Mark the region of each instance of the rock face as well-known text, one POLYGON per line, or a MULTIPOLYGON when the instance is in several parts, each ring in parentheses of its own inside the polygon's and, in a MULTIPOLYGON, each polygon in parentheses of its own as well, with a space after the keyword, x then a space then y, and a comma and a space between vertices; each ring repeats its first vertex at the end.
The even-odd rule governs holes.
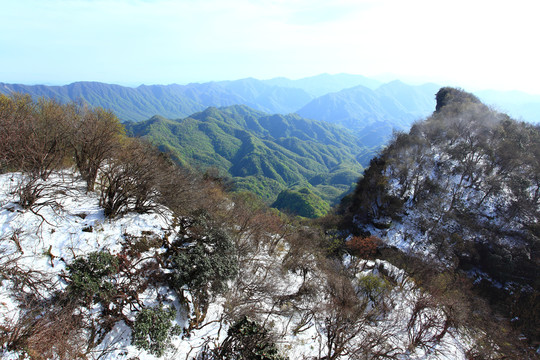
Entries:
POLYGON ((437 92, 436 97, 436 107, 435 112, 440 112, 442 108, 450 104, 457 104, 472 103, 481 104, 481 102, 476 96, 472 94, 459 89, 454 88, 450 87, 443 87, 437 92))

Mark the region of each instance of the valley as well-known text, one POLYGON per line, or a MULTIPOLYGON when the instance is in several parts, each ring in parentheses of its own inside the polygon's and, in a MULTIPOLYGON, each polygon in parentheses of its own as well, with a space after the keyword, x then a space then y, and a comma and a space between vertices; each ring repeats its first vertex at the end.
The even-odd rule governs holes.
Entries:
POLYGON ((295 80, 281 78, 265 81, 250 79, 217 83, 126 88, 95 83, 77 83, 63 87, 1 85, 1 90, 22 92, 0 97, 0 280, 0 353, 4 358, 117 359, 354 359, 538 359, 540 309, 539 305, 540 131, 538 124, 519 121, 483 103, 479 97, 459 89, 429 84, 415 87, 399 82, 383 84, 365 78, 341 75, 295 80))
MULTIPOLYGON (((41 97, 54 98, 61 102, 78 101, 112 110, 125 124, 128 131, 134 136, 144 137, 169 154, 180 164, 199 171, 212 171, 224 179, 237 191, 252 191, 271 206, 282 191, 308 191, 310 200, 288 207, 291 213, 313 213, 312 206, 319 207, 318 215, 323 215, 345 195, 352 190, 352 186, 369 162, 389 141, 394 131, 407 131, 414 122, 427 117, 435 106, 434 94, 440 86, 434 84, 408 85, 398 80, 385 83, 359 75, 339 74, 335 75, 324 74, 296 80, 281 78, 266 80, 248 79, 179 85, 144 85, 134 88, 94 82, 79 82, 63 86, 23 85, 0 83, 0 93, 19 92, 29 94, 35 99, 41 97), (328 131, 333 134, 321 134, 328 131)), ((511 97, 507 94, 494 91, 484 91, 483 96, 501 107, 509 107, 534 120, 529 110, 540 103, 534 96, 516 93, 511 97)))

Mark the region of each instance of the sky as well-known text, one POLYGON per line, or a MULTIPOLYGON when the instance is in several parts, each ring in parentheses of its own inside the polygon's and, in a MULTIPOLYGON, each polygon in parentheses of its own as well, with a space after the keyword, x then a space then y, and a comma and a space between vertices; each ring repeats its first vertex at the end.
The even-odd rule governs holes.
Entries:
POLYGON ((518 90, 540 95, 540 49, 538 45, 540 3, 535 0, 283 0, 0 0, 0 82, 30 84, 62 85, 77 81, 98 81, 129 86, 231 80, 249 77, 267 79, 280 76, 296 79, 324 73, 350 73, 387 80, 396 78, 411 83, 432 82, 475 90, 485 89, 518 90))

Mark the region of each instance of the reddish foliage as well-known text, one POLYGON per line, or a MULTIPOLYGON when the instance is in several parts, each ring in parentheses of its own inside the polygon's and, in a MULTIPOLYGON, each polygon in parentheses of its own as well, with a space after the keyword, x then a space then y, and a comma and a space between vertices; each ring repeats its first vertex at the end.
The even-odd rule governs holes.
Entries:
POLYGON ((381 239, 372 235, 367 237, 363 237, 357 236, 353 237, 345 243, 347 250, 352 254, 358 257, 363 258, 369 258, 375 255, 378 247, 381 242, 381 239))

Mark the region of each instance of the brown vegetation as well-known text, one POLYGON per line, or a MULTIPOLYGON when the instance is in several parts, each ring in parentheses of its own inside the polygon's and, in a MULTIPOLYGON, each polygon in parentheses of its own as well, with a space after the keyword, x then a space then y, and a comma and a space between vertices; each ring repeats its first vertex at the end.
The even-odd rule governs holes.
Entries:
MULTIPOLYGON (((123 250, 118 254, 94 254, 95 261, 108 268, 99 273, 92 267, 79 266, 97 277, 93 288, 87 278, 74 275, 77 261, 84 265, 85 257, 75 259, 64 276, 68 288, 57 296, 39 295, 53 288, 49 278, 4 262, 0 267, 1 278, 12 282, 21 301, 21 319, 0 329, 0 346, 25 352, 32 358, 84 358, 120 320, 133 327, 135 321, 125 313, 140 313, 144 307, 138 296, 149 288, 169 287, 189 315, 187 333, 203 326, 210 302, 218 293, 225 298, 223 320, 240 332, 253 331, 246 339, 232 332, 222 344, 222 352, 252 354, 264 339, 276 358, 281 358, 272 342, 289 331, 297 335, 310 327, 317 328, 320 359, 356 358, 375 359, 397 359, 418 348, 432 353, 451 331, 471 335, 470 358, 498 358, 527 355, 516 350, 519 345, 508 321, 492 322, 492 309, 478 297, 469 279, 459 273, 382 247, 380 238, 365 233, 344 241, 343 234, 333 227, 340 221, 334 216, 312 223, 298 223, 269 208, 248 193, 227 195, 218 179, 189 172, 176 166, 168 157, 143 140, 125 138, 122 126, 112 113, 75 104, 62 104, 17 95, 0 97, 0 171, 21 171, 25 180, 19 187, 19 202, 24 209, 50 205, 44 199, 53 189, 43 187, 43 181, 62 166, 71 165, 86 183, 86 191, 96 191, 106 215, 111 218, 130 212, 158 211, 165 205, 173 214, 179 232, 175 238, 123 235, 123 250), (415 295, 411 315, 388 316, 399 300, 394 289, 402 286, 381 266, 372 273, 359 275, 375 257, 381 257, 404 269, 415 283, 415 295), (271 332, 272 316, 288 316, 290 320, 280 334, 271 332), (292 273, 300 276, 297 282, 286 287, 280 282, 292 273), (99 302, 100 318, 89 318, 89 309, 99 302), (400 333, 408 336, 405 350, 396 338, 400 333), (351 259, 346 266, 340 257, 347 252, 351 259), (509 337, 502 339, 501 327, 509 337), (192 297, 184 296, 186 288, 192 297)), ((388 151, 374 161, 350 201, 349 221, 372 222, 381 229, 405 215, 399 212, 407 201, 435 211, 442 208, 438 197, 433 201, 430 196, 442 193, 441 185, 423 175, 422 170, 434 162, 423 150, 435 144, 447 146, 447 156, 460 165, 454 169, 462 185, 484 192, 478 206, 500 190, 494 168, 511 189, 516 203, 503 213, 508 219, 523 218, 524 229, 538 237, 538 226, 530 219, 536 219, 540 190, 538 170, 537 128, 516 126, 512 121, 493 122, 477 131, 469 124, 481 114, 477 102, 466 98, 462 103, 477 110, 476 116, 450 120, 448 127, 442 125, 442 109, 427 125, 415 124, 409 137, 398 133, 388 151), (533 153, 525 159, 515 158, 520 146, 533 153), (389 194, 389 179, 398 179, 399 191, 389 194), (498 137, 504 138, 495 150, 488 146, 498 137), (445 131, 456 135, 447 142, 445 131), (518 168, 528 179, 515 175, 518 168)), ((455 188, 440 221, 467 217, 475 230, 479 227, 460 203, 461 188, 455 188)), ((438 243, 455 245, 462 252, 478 250, 463 238, 437 231, 437 223, 422 224, 438 243)), ((515 302, 516 310, 526 315, 537 297, 524 297, 515 302)), ((221 355, 218 344, 212 352, 207 346, 201 350, 201 358, 221 355)), ((436 168, 443 172, 449 164, 437 163, 436 168)))

